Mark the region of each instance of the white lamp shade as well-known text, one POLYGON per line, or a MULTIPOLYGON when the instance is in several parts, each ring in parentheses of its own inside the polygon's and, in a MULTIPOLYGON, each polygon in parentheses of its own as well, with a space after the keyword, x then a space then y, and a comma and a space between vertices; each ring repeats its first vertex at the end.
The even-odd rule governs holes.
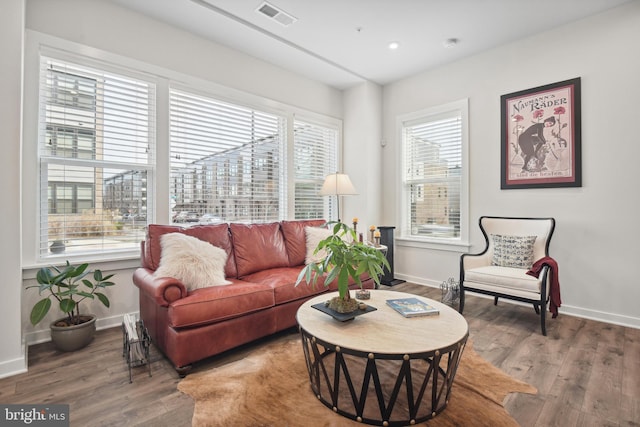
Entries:
POLYGON ((351 181, 347 174, 334 173, 327 176, 318 194, 323 196, 330 195, 356 195, 357 193, 351 181))

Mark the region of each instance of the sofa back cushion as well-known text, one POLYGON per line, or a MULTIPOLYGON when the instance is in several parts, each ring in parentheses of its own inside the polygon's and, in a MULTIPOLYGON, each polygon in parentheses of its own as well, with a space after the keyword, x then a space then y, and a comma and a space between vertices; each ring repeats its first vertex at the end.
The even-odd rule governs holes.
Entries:
POLYGON ((281 232, 279 223, 251 224, 247 224, 231 223, 229 226, 231 231, 238 276, 239 278, 255 272, 272 268, 283 267, 287 267, 289 263, 287 252, 283 236, 281 232))
POLYGON ((147 228, 147 234, 144 246, 144 254, 143 266, 156 271, 160 264, 162 250, 161 245, 161 236, 168 233, 182 233, 202 240, 224 250, 227 254, 227 260, 225 266, 225 277, 237 278, 237 271, 235 258, 231 238, 230 239, 228 224, 207 225, 199 225, 186 228, 178 226, 155 224, 150 224, 147 228))
POLYGON ((299 266, 305 263, 306 251, 306 242, 305 227, 320 227, 327 222, 323 219, 316 219, 312 220, 282 221, 281 227, 287 251, 289 263, 289 267, 299 266))

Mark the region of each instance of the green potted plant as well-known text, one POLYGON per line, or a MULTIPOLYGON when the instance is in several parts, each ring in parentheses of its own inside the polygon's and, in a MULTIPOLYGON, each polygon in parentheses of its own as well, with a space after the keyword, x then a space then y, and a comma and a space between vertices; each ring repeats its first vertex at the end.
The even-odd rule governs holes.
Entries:
POLYGON ((52 305, 52 297, 57 301, 60 309, 66 316, 56 320, 50 324, 52 342, 57 349, 63 351, 73 351, 85 347, 94 337, 96 316, 91 314, 80 314, 80 303, 86 299, 97 299, 106 307, 110 307, 110 301, 104 293, 98 291, 116 284, 108 280, 114 275, 103 276, 101 270, 88 271, 89 264, 84 263, 75 267, 67 261, 66 266, 61 268, 54 266, 42 268, 37 272, 36 279, 38 284, 26 288, 38 288, 40 296, 45 292, 45 297, 39 300, 33 307, 30 314, 30 320, 33 325, 38 324, 48 313, 52 305), (93 277, 91 281, 88 277, 93 277))
POLYGON ((351 312, 358 308, 358 302, 349 295, 349 279, 353 281, 362 288, 361 276, 366 273, 379 285, 385 267, 389 268, 389 264, 384 254, 380 249, 358 241, 356 230, 341 222, 330 222, 331 234, 319 242, 315 250, 315 254, 322 253, 327 254, 321 260, 309 263, 300 273, 297 279, 296 286, 304 280, 308 284, 316 285, 319 277, 324 276, 324 285, 328 286, 332 281, 337 279, 338 290, 339 296, 329 301, 329 308, 341 313, 351 312))

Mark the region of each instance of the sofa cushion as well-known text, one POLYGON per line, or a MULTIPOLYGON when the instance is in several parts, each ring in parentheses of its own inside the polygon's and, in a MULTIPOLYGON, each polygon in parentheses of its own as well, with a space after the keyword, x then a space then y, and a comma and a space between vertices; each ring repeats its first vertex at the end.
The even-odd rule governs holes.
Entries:
POLYGON ((506 267, 523 268, 527 269, 531 268, 533 261, 534 244, 537 236, 515 236, 509 235, 491 234, 491 238, 493 242, 493 248, 492 265, 506 267))
POLYGON ((200 288, 230 284, 225 278, 224 270, 227 259, 227 255, 224 250, 195 237, 180 233, 168 233, 161 236, 161 243, 162 251, 160 265, 155 272, 156 277, 172 277, 181 281, 189 291, 200 288))
POLYGON ((289 261, 283 236, 281 232, 279 223, 251 224, 246 224, 232 223, 230 226, 236 262, 238 277, 241 278, 255 272, 280 267, 288 267, 289 261))
POLYGON ((281 223, 281 228, 284 238, 290 267, 298 266, 304 264, 306 255, 306 242, 305 227, 318 227, 322 226, 327 222, 323 219, 315 219, 311 220, 283 221, 281 223))
POLYGON ((156 270, 160 264, 162 250, 161 245, 161 236, 168 233, 182 233, 186 235, 192 236, 209 243, 224 250, 227 254, 227 260, 225 266, 225 276, 228 278, 237 278, 237 272, 234 254, 230 237, 228 224, 205 225, 199 225, 186 228, 178 226, 154 224, 147 225, 147 234, 144 246, 145 264, 149 269, 156 270))
POLYGON ((299 266, 297 267, 291 267, 277 268, 260 271, 244 277, 243 279, 248 281, 266 286, 273 290, 276 305, 309 297, 326 291, 323 281, 319 280, 315 286, 302 281, 297 287, 295 284, 299 273, 303 268, 299 266))
POLYGON ((274 305, 274 295, 272 289, 264 285, 231 279, 232 285, 204 288, 191 291, 187 297, 180 299, 169 305, 169 321, 171 326, 175 328, 191 327, 219 322, 271 307, 274 305))

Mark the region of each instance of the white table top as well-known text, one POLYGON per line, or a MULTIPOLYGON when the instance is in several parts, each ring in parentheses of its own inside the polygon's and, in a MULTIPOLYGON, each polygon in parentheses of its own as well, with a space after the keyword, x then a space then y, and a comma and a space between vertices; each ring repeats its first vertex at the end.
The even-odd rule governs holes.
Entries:
MULTIPOLYGON (((325 301, 337 295, 337 292, 318 296, 304 303, 298 311, 296 317, 300 326, 311 335, 332 344, 357 351, 390 354, 403 354, 429 352, 448 347, 460 341, 468 332, 468 325, 463 316, 450 307, 437 301, 407 293, 383 290, 371 290, 371 299, 362 301, 378 310, 358 316, 352 320, 341 322, 311 306, 325 301), (441 310, 439 315, 406 318, 386 304, 386 299, 409 298, 411 297, 420 299, 441 310)), ((352 298, 356 292, 351 291, 352 298)))

